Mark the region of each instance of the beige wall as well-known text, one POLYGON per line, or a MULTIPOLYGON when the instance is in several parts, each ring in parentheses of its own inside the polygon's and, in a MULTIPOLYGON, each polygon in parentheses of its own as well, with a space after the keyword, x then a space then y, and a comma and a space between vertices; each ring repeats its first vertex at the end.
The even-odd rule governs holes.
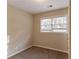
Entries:
POLYGON ((35 46, 39 46, 46 47, 59 50, 65 52, 67 52, 68 48, 67 50, 67 34, 63 33, 41 33, 40 30, 40 17, 47 17, 54 16, 52 17, 56 16, 60 16, 67 15, 68 11, 68 9, 66 8, 58 10, 42 13, 38 14, 34 15, 33 25, 34 23, 33 30, 33 45, 35 46))
POLYGON ((7 28, 8 34, 8 56, 12 55, 17 52, 22 50, 31 46, 39 46, 46 47, 54 49, 57 49, 63 51, 67 51, 67 34, 63 33, 41 33, 40 30, 40 17, 44 17, 57 16, 67 15, 68 11, 68 9, 66 8, 58 10, 47 12, 34 15, 33 14, 33 18, 31 14, 27 13, 16 8, 12 6, 8 5, 8 13, 7 11, 8 16, 7 23, 8 21, 7 25, 8 29, 7 28), (33 28, 32 26, 33 24, 33 28), (33 29, 33 33, 32 31, 33 29))
POLYGON ((8 21, 7 25, 8 29, 8 56, 12 56, 11 55, 16 53, 26 48, 30 47, 32 43, 31 44, 32 39, 31 41, 32 29, 32 15, 23 11, 20 10, 14 7, 8 5, 7 7, 8 9, 7 15, 8 13, 7 17, 8 15, 7 23, 8 21))

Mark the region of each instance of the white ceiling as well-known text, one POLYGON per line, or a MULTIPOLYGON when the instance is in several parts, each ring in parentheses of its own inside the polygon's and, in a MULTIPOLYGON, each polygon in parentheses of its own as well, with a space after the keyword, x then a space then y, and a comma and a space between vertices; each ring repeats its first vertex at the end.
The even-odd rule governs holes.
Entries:
POLYGON ((34 14, 38 13, 43 12, 54 10, 67 7, 68 5, 69 0, 7 0, 9 5, 11 5, 18 8, 30 13, 34 14), (50 8, 49 5, 53 5, 54 6, 50 8))

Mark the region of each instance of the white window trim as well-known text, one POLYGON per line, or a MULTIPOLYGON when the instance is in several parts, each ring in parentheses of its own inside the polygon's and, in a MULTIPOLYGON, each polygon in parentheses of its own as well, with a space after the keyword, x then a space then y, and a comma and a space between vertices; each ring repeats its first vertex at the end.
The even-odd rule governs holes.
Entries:
POLYGON ((55 32, 51 30, 52 31, 42 31, 41 29, 41 25, 40 28, 40 32, 43 33, 63 33, 67 34, 68 32, 68 16, 66 15, 62 15, 58 16, 54 16, 46 17, 42 17, 41 16, 40 21, 43 19, 47 19, 60 17, 67 17, 67 31, 65 32, 55 32))

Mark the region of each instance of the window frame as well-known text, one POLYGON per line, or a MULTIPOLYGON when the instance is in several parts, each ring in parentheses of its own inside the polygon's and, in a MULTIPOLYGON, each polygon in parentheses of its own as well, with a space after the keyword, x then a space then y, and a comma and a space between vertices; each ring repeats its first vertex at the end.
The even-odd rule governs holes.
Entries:
MULTIPOLYGON (((63 33, 67 34, 68 32, 68 16, 66 15, 63 15, 59 16, 55 16, 45 17, 41 17, 40 20, 40 32, 43 33, 63 33), (49 31, 42 31, 41 28, 41 20, 46 19, 50 19, 57 18, 58 17, 66 17, 67 19, 67 31, 65 32, 54 32, 53 30, 49 31)), ((52 19, 51 22, 53 21, 52 19)), ((51 23, 51 25, 52 25, 52 24, 51 23)))

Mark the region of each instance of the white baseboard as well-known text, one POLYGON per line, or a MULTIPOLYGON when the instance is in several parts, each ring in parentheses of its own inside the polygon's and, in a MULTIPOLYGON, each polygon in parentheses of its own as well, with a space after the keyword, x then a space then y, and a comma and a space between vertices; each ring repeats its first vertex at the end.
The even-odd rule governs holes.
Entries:
POLYGON ((32 45, 34 46, 44 48, 57 51, 61 52, 68 53, 68 51, 66 51, 54 48, 47 47, 39 45, 32 45))
MULTIPOLYGON (((68 53, 68 51, 64 51, 59 49, 51 48, 39 45, 32 45, 34 46, 44 48, 53 50, 61 52, 68 53)), ((11 54, 12 55, 6 56, 9 58, 25 50, 32 47, 33 46, 28 46, 28 47, 23 49, 11 54)))
POLYGON ((16 52, 11 54, 12 55, 7 56, 7 58, 9 58, 25 50, 33 46, 29 46, 25 48, 16 52))

